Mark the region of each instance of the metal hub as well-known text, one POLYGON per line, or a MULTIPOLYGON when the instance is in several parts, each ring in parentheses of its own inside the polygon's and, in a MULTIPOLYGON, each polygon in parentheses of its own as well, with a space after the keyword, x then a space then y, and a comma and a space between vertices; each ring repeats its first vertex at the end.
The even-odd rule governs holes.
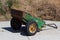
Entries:
POLYGON ((31 33, 35 33, 36 31, 36 23, 32 23, 29 28, 29 30, 31 33))

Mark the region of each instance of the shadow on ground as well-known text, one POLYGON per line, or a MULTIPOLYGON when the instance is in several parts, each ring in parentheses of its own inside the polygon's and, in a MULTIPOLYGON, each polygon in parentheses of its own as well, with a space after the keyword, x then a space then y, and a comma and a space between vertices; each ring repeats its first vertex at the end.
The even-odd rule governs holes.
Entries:
POLYGON ((24 36, 27 36, 26 32, 25 27, 21 27, 21 29, 19 30, 14 30, 10 27, 3 27, 2 29, 6 30, 13 33, 19 33, 24 36))
MULTIPOLYGON (((10 27, 3 27, 2 29, 6 30, 13 33, 20 33, 20 35, 24 36, 28 36, 26 32, 26 28, 25 27, 21 27, 20 30, 14 30, 10 27)), ((41 31, 51 30, 54 28, 49 28, 48 29, 44 29, 41 31)))

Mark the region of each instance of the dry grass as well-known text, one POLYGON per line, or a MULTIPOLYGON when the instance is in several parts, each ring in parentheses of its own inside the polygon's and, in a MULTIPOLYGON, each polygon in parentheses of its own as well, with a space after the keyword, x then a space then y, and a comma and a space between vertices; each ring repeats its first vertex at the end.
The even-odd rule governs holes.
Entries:
POLYGON ((11 19, 11 15, 9 14, 4 15, 6 16, 0 15, 0 21, 6 21, 11 19))
MULTIPOLYGON (((19 0, 19 3, 17 7, 19 8, 16 8, 15 5, 12 7, 18 10, 27 11, 25 12, 30 12, 31 15, 38 17, 42 19, 51 20, 60 20, 60 0, 28 0, 30 1, 26 0, 19 0)), ((2 19, 4 20, 6 18, 3 17, 2 19)), ((9 19, 11 18, 9 17, 8 17, 9 19)), ((0 19, 1 21, 1 17, 0 19)), ((8 14, 7 13, 7 15, 8 15, 8 14)))

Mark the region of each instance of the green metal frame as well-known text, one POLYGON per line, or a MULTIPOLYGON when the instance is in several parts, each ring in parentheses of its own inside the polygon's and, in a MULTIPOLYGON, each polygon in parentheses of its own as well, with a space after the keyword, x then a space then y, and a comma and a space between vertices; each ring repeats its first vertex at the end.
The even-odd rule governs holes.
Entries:
POLYGON ((45 21, 44 21, 39 18, 34 17, 28 13, 26 13, 23 18, 25 22, 28 22, 33 20, 34 21, 37 23, 39 29, 43 29, 41 28, 45 25, 45 21))

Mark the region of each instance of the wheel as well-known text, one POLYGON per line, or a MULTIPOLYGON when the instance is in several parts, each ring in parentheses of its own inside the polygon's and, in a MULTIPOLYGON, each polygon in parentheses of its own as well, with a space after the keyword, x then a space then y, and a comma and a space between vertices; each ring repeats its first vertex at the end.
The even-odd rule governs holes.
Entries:
POLYGON ((35 35, 37 31, 37 25, 35 21, 31 21, 27 23, 26 28, 27 35, 32 36, 30 35, 35 35))
POLYGON ((15 30, 19 30, 21 27, 21 22, 19 22, 14 18, 12 18, 11 21, 11 28, 15 30))

